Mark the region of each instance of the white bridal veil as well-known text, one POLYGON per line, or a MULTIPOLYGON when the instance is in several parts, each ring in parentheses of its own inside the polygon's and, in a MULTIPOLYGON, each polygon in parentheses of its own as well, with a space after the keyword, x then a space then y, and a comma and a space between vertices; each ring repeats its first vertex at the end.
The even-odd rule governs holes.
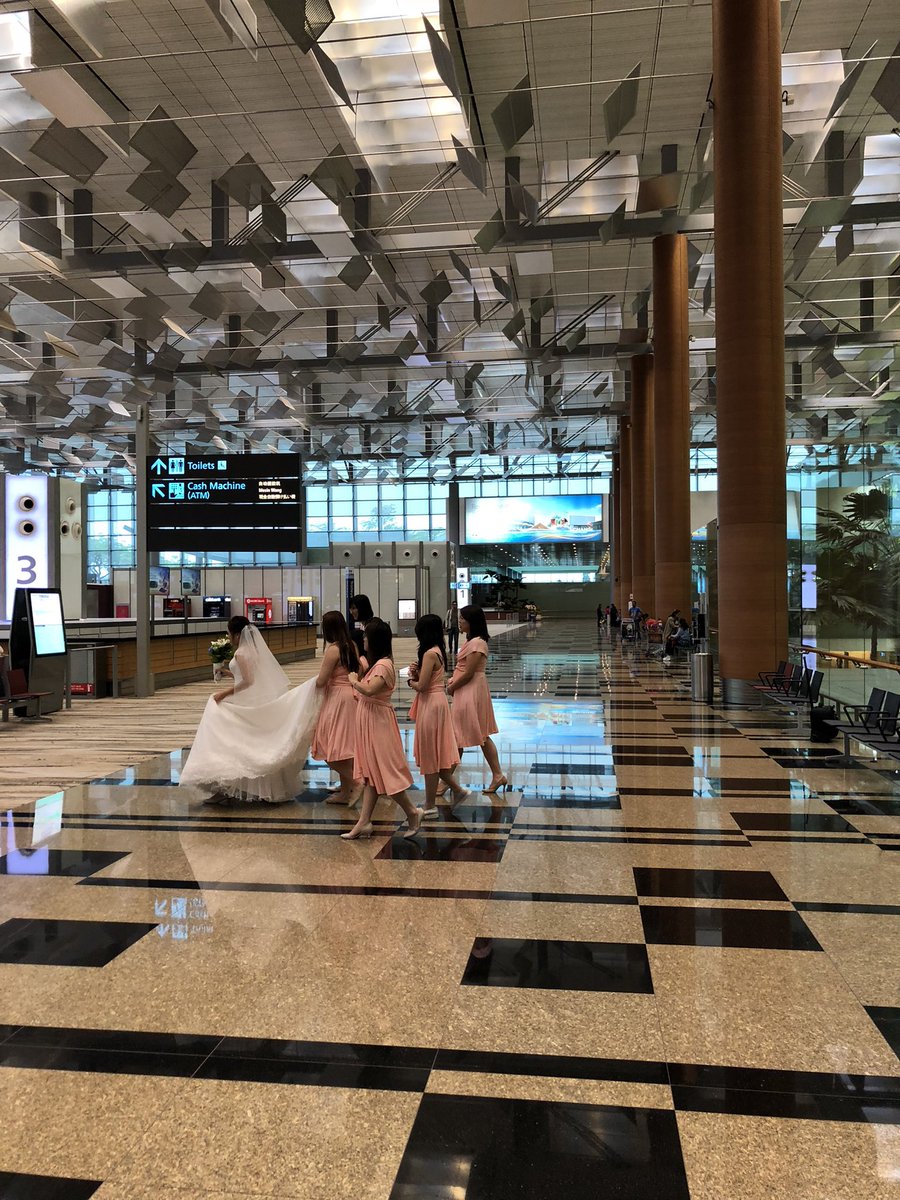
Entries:
POLYGON ((254 707, 267 703, 285 694, 290 688, 289 678, 268 647, 256 625, 250 624, 243 629, 236 652, 235 691, 232 702, 242 707, 254 707))
POLYGON ((278 803, 293 799, 303 788, 302 776, 321 701, 314 679, 291 689, 289 679, 269 649, 258 629, 251 625, 244 628, 231 667, 235 683, 235 693, 217 704, 213 696, 209 699, 181 776, 181 784, 193 786, 208 795, 219 793, 239 800, 278 803))

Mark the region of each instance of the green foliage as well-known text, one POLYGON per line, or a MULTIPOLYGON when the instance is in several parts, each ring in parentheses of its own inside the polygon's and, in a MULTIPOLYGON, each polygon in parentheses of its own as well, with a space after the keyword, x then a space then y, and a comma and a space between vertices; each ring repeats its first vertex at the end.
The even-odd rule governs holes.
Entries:
POLYGON ((892 534, 890 526, 890 496, 875 488, 868 492, 857 492, 845 497, 841 513, 818 509, 816 578, 818 608, 824 615, 844 621, 870 632, 872 656, 876 654, 879 633, 896 632, 898 621, 897 597, 900 586, 900 539, 892 534))

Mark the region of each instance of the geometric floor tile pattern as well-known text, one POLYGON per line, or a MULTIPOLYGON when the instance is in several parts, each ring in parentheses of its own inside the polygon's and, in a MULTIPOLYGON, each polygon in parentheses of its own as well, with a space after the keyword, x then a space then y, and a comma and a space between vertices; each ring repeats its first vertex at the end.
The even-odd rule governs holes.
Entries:
MULTIPOLYGON (((692 704, 685 668, 600 638, 590 623, 547 624, 494 640, 489 671, 500 733, 496 739, 511 791, 484 796, 487 767, 467 750, 459 776, 473 796, 456 810, 443 803, 420 837, 404 841, 395 808, 380 800, 372 839, 349 844, 337 837, 355 818, 330 804, 328 767, 310 762, 297 800, 284 806, 209 809, 177 782, 185 751, 180 745, 59 790, 58 780, 5 806, 0 857, 0 1110, 9 1115, 0 1152, 0 1200, 118 1200, 360 1197, 364 1200, 542 1200, 559 1197, 839 1200, 897 1200, 900 1172, 900 857, 900 784, 860 764, 829 765, 789 713, 692 704)), ((394 697, 407 753, 413 752, 408 693, 394 697)), ((116 709, 103 707, 112 741, 116 709)))

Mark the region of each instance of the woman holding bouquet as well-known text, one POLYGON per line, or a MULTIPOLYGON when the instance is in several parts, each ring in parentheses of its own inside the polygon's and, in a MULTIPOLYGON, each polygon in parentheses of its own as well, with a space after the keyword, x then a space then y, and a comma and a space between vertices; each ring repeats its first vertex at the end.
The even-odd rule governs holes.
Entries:
POLYGON ((362 786, 354 782, 355 730, 357 702, 350 684, 349 674, 360 670, 360 660, 345 619, 340 611, 329 611, 322 616, 322 634, 326 645, 316 684, 323 697, 322 707, 317 720, 311 751, 312 758, 326 761, 340 779, 341 789, 327 803, 355 805, 362 786))
POLYGON ((228 621, 228 632, 234 651, 229 667, 234 683, 210 697, 181 775, 181 784, 194 786, 207 794, 206 803, 227 803, 231 801, 282 803, 293 799, 302 788, 301 777, 313 735, 321 699, 314 679, 294 688, 257 629, 244 616, 235 616, 228 621))

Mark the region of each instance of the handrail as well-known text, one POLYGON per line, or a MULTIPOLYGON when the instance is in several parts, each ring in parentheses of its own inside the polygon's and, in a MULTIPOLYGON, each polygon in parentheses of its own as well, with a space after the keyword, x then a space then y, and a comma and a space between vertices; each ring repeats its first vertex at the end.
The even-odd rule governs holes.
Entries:
POLYGON ((900 664, 890 663, 874 659, 868 656, 856 654, 850 652, 828 651, 816 646, 790 643, 788 648, 809 653, 813 653, 819 656, 853 663, 860 666, 891 670, 900 673, 900 664))

